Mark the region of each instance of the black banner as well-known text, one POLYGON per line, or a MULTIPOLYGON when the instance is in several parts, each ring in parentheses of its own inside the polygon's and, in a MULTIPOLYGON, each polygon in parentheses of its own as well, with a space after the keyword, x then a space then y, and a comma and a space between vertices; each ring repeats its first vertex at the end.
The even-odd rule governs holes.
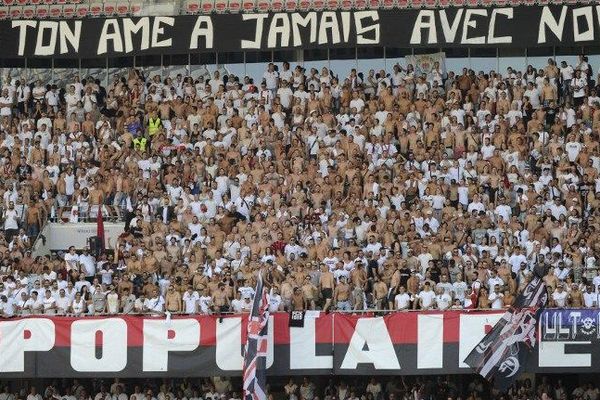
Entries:
POLYGON ((223 14, 165 17, 109 18, 63 20, 0 20, 0 42, 4 57, 72 57, 87 58, 166 54, 182 54, 213 51, 226 52, 262 50, 381 46, 396 48, 423 47, 498 47, 509 46, 530 47, 559 45, 564 46, 596 45, 600 39, 600 6, 551 6, 534 6, 393 10, 332 11, 223 14))
POLYGON ((465 361, 478 373, 488 380, 493 380, 500 390, 506 390, 518 377, 527 362, 530 350, 537 344, 535 335, 539 308, 546 306, 547 296, 545 284, 541 276, 535 276, 524 289, 523 293, 518 296, 513 307, 509 309, 492 329, 471 352, 465 361))

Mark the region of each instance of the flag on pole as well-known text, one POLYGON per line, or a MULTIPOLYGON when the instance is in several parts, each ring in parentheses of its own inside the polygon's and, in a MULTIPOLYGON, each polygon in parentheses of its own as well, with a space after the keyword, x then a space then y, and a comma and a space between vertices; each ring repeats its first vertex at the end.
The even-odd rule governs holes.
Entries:
POLYGON ((244 400, 266 400, 266 361, 268 345, 268 326, 269 314, 267 294, 263 284, 262 274, 259 272, 253 303, 252 310, 248 318, 247 335, 247 339, 245 347, 243 375, 244 400))
POLYGON ((102 210, 102 206, 99 206, 99 209, 97 217, 97 235, 99 240, 100 246, 99 253, 103 253, 105 249, 105 232, 104 228, 102 210))
POLYGON ((518 296, 513 307, 509 309, 465 359, 465 363, 486 379, 494 382, 497 388, 504 392, 514 383, 527 360, 529 352, 536 345, 536 326, 541 312, 546 303, 547 295, 545 284, 541 276, 535 276, 524 289, 523 293, 518 296))

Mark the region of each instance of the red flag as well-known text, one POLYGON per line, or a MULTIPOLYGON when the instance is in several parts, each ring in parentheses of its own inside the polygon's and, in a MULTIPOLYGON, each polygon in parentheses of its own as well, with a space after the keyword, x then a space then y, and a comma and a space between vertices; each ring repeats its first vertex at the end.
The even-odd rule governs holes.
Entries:
POLYGON ((102 209, 102 205, 100 205, 99 208, 97 218, 97 235, 99 239, 100 243, 100 252, 104 252, 105 246, 105 234, 103 220, 102 209))

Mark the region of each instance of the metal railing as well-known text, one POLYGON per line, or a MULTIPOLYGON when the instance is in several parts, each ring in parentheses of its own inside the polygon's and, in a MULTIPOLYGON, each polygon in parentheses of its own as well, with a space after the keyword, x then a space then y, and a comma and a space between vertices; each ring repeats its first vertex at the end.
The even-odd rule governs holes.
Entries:
MULTIPOLYGON (((415 313, 428 314, 455 313, 457 312, 469 314, 476 313, 501 313, 508 310, 508 308, 498 309, 486 309, 478 308, 478 309, 422 310, 416 310, 414 309, 402 310, 370 309, 364 310, 330 310, 325 314, 366 315, 381 316, 390 315, 398 313, 415 313)), ((92 314, 88 313, 78 314, 74 313, 56 314, 35 314, 15 315, 8 317, 0 315, 0 320, 20 318, 37 318, 42 317, 47 318, 70 317, 85 318, 130 316, 164 318, 168 315, 167 312, 146 311, 148 312, 114 313, 105 312, 92 314)), ((169 317, 199 317, 204 316, 225 317, 242 316, 248 314, 248 312, 239 313, 230 311, 224 312, 200 313, 172 312, 168 313, 169 317)), ((300 310, 305 312, 324 313, 322 310, 300 310)), ((283 311, 278 311, 270 314, 288 314, 291 312, 283 311)), ((551 308, 549 307, 544 310, 562 310, 570 308, 551 308)), ((600 310, 599 307, 587 308, 588 309, 600 310)))

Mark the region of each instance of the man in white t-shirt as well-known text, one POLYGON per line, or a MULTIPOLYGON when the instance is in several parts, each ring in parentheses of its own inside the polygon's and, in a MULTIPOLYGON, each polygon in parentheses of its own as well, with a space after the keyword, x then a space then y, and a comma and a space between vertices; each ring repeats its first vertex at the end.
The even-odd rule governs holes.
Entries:
POLYGON ((589 308, 593 308, 597 307, 597 301, 598 297, 596 292, 593 289, 592 285, 587 285, 586 290, 583 294, 584 307, 589 308))
POLYGON ((4 212, 3 218, 4 220, 4 229, 7 243, 11 241, 13 236, 17 234, 19 229, 18 223, 19 219, 18 213, 15 208, 14 202, 10 200, 9 207, 4 212))
POLYGON ((442 289, 441 287, 436 289, 435 303, 436 303, 438 309, 441 310, 445 310, 449 309, 452 303, 452 298, 449 293, 445 292, 443 288, 442 289))
POLYGON ((1 297, 0 295, 0 318, 9 318, 13 316, 14 316, 15 312, 14 302, 13 302, 12 298, 8 298, 6 295, 2 295, 1 297))
POLYGON ((199 307, 200 312, 203 314, 210 314, 213 302, 212 301, 212 297, 209 292, 209 288, 205 288, 203 292, 198 301, 199 307))
MULTIPOLYGON (((73 246, 69 247, 69 252, 64 255, 64 259, 66 264, 67 271, 73 270, 73 269, 77 270, 78 269, 79 261, 79 255, 75 252, 75 248, 76 247, 73 246)), ((90 283, 91 285, 91 281, 89 281, 90 283)))
POLYGON ((263 79, 266 85, 266 89, 271 91, 273 96, 274 96, 277 90, 279 78, 279 73, 275 69, 274 63, 269 63, 267 69, 263 75, 263 79))
POLYGON ((407 292, 406 294, 406 290, 404 286, 400 286, 399 291, 396 295, 394 299, 395 309, 398 310, 408 310, 410 307, 411 297, 407 292))
POLYGON ((423 290, 419 291, 418 297, 420 309, 425 310, 429 310, 435 308, 435 300, 436 294, 431 288, 430 282, 425 282, 423 290))
POLYGON ((283 311, 283 306, 282 299, 279 293, 279 291, 277 287, 273 287, 272 292, 268 295, 269 311, 272 312, 283 311))
POLYGON ((71 300, 67 297, 64 289, 60 289, 59 291, 59 295, 56 299, 56 302, 57 314, 62 315, 64 315, 69 312, 69 311, 71 304, 71 300))
POLYGON ((42 298, 42 302, 44 313, 44 314, 48 314, 50 315, 55 314, 56 310, 56 302, 55 298, 50 294, 52 294, 50 290, 46 290, 45 293, 43 300, 42 298))
POLYGON ((188 286, 188 288, 181 298, 184 304, 184 309, 185 313, 189 314, 193 314, 197 313, 198 309, 198 304, 200 297, 197 291, 194 291, 192 286, 188 286))
POLYGON ((5 116, 10 117, 12 113, 12 99, 9 93, 8 89, 4 89, 3 91, 2 89, 2 94, 0 97, 0 116, 4 117, 5 116))
POLYGON ((488 300, 490 301, 490 307, 493 309, 502 309, 504 305, 504 295, 500 290, 500 286, 501 285, 498 284, 494 285, 493 289, 488 296, 488 300))
POLYGON ((552 298, 554 302, 556 307, 561 308, 563 308, 567 306, 568 300, 568 294, 565 290, 564 292, 563 284, 559 283, 557 286, 556 290, 552 293, 552 298))
POLYGON ((158 289, 154 289, 151 298, 146 299, 144 303, 144 310, 150 312, 154 314, 162 314, 164 311, 164 299, 159 293, 158 289))

